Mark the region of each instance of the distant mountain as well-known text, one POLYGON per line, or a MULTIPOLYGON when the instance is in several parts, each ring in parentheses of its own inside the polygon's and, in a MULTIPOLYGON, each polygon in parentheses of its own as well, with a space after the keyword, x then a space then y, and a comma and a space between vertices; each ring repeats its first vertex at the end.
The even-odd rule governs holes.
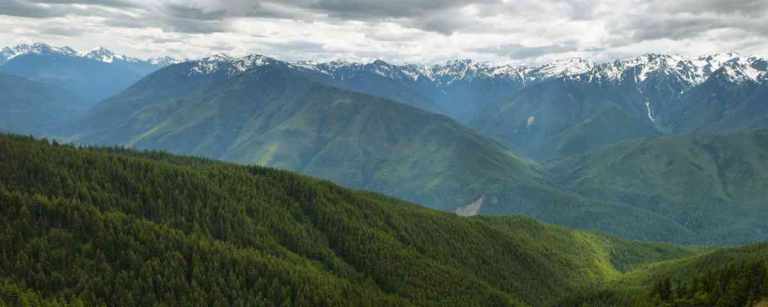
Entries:
POLYGON ((29 44, 3 48, 0 52, 0 72, 18 76, 68 90, 80 98, 81 107, 86 108, 91 106, 103 99, 113 95, 126 88, 146 75, 174 61, 165 58, 146 60, 141 60, 116 54, 103 48, 80 53, 68 47, 54 47, 41 43, 29 44))
MULTIPOLYGON (((746 58, 732 53, 693 57, 686 57, 658 54, 649 54, 639 57, 598 64, 582 58, 564 59, 538 66, 497 65, 466 60, 456 60, 434 65, 392 65, 379 60, 366 64, 338 61, 326 63, 301 62, 303 67, 320 71, 337 80, 359 79, 361 75, 375 75, 398 82, 401 86, 430 99, 434 105, 430 110, 444 113, 462 122, 476 120, 479 112, 486 108, 495 106, 504 98, 510 98, 518 93, 521 89, 554 79, 566 79, 592 83, 625 83, 644 94, 649 101, 649 110, 663 114, 664 102, 705 81, 715 72, 729 62, 763 63, 745 71, 751 80, 760 80, 765 74, 765 60, 753 57, 746 58)), ((355 89, 370 94, 376 94, 367 90, 355 89)))
POLYGON ((61 127, 69 120, 84 110, 75 109, 78 105, 76 96, 63 89, 15 76, 0 73, 0 110, 0 131, 23 134, 46 135, 56 135, 61 127))
POLYGON ((325 75, 326 82, 335 86, 391 99, 451 117, 505 143, 527 157, 542 160, 582 153, 601 146, 629 139, 664 134, 703 131, 713 132, 742 127, 761 127, 761 103, 766 97, 755 89, 765 82, 768 69, 765 59, 727 53, 695 57, 653 54, 606 63, 596 63, 580 58, 565 59, 538 66, 495 65, 467 60, 458 60, 436 65, 395 65, 379 61, 363 64, 338 61, 326 63, 301 62, 297 64, 307 71, 315 71, 325 75))
POLYGON ((171 66, 149 76, 122 93, 105 101, 86 117, 78 141, 99 144, 122 144, 139 148, 160 149, 243 163, 265 165, 289 169, 330 179, 348 186, 368 189, 427 203, 432 206, 448 209, 470 202, 481 194, 484 187, 496 181, 511 181, 533 184, 541 179, 532 164, 511 154, 503 147, 476 134, 444 116, 436 115, 402 104, 329 86, 317 80, 318 76, 297 66, 266 57, 255 55, 242 58, 216 57, 171 66))
POLYGON ((766 75, 766 61, 755 58, 742 59, 737 58, 726 63, 712 74, 705 82, 693 88, 682 96, 672 110, 660 117, 673 132, 682 133, 696 132, 701 133, 717 133, 730 132, 745 128, 767 128, 768 124, 764 120, 768 114, 768 79, 766 75))
POLYGON ((598 229, 637 239, 674 240, 681 227, 660 215, 615 203, 598 201, 560 190, 547 182, 541 174, 539 165, 516 156, 502 145, 458 124, 449 118, 389 100, 329 86, 329 80, 314 70, 258 55, 239 58, 220 56, 170 66, 150 75, 120 94, 105 101, 87 114, 72 141, 90 144, 118 144, 144 149, 157 149, 242 163, 278 167, 332 180, 345 186, 384 193, 443 210, 457 211, 469 215, 522 213, 550 222, 587 229, 598 229))
POLYGON ((672 219, 692 236, 689 242, 724 244, 732 244, 764 240, 768 235, 768 204, 765 200, 765 188, 768 184, 768 130, 745 130, 733 134, 710 136, 669 136, 629 141, 603 148, 585 155, 567 159, 555 163, 550 170, 557 182, 567 189, 588 197, 624 203, 636 208, 641 208, 672 219))
POLYGON ((485 116, 473 123, 484 134, 502 140, 516 151, 528 157, 543 160, 574 154, 582 153, 601 146, 614 143, 626 139, 659 135, 652 120, 648 118, 644 109, 644 97, 637 91, 625 86, 606 83, 594 83, 562 78, 544 81, 526 88, 509 101, 495 108, 485 111, 485 116))
MULTIPOLYGON (((605 102, 610 100, 610 109, 626 113, 634 128, 621 134, 595 136, 599 140, 582 148, 586 150, 619 140, 640 136, 706 130, 697 123, 706 122, 723 112, 723 122, 718 127, 742 126, 736 118, 754 117, 751 107, 742 109, 733 115, 715 106, 706 106, 707 87, 720 92, 720 87, 711 85, 710 79, 720 78, 737 87, 744 84, 765 84, 767 67, 766 59, 727 53, 697 57, 652 54, 606 63, 596 63, 580 58, 565 59, 538 66, 495 65, 467 60, 457 60, 435 65, 395 65, 378 60, 365 64, 340 61, 321 63, 303 61, 290 64, 296 73, 327 85, 390 99, 432 112, 443 114, 512 146, 514 150, 536 159, 559 157, 572 151, 561 148, 570 141, 559 137, 582 133, 565 130, 578 130, 605 109, 605 102), (587 108, 576 114, 548 113, 574 107, 561 105, 561 101, 571 101, 587 108), (531 99, 545 89, 553 101, 538 103, 531 99), (537 131, 523 131, 531 117, 535 117, 534 127, 537 131), (598 102, 593 101, 600 91, 610 91, 610 97, 597 97, 598 102), (648 121, 656 132, 647 132, 648 121)), ((168 57, 143 60, 122 56, 102 48, 79 53, 67 47, 57 48, 42 44, 32 44, 3 49, 0 54, 1 71, 65 88, 79 95, 90 105, 120 91, 150 72, 177 61, 168 57), (74 63, 79 59, 89 63, 74 63)), ((760 118, 753 118, 751 126, 759 126, 760 118)), ((762 97, 756 96, 751 101, 760 101, 762 97)), ((734 105, 720 102, 721 107, 734 105)))
POLYGON ((757 58, 743 58, 732 54, 691 59, 664 55, 649 55, 635 59, 593 66, 580 73, 553 79, 545 79, 524 88, 507 100, 485 108, 470 125, 484 133, 510 145, 513 149, 531 158, 543 160, 561 157, 566 155, 583 153, 595 148, 627 139, 671 133, 686 133, 698 131, 723 132, 712 127, 761 127, 759 116, 748 123, 742 118, 757 115, 767 96, 758 88, 765 86, 766 74, 765 61, 757 58), (580 148, 568 147, 567 143, 575 143, 568 138, 575 134, 584 136, 580 148), (601 116, 607 109, 616 114, 610 117, 601 116), (596 130, 584 131, 585 126, 600 127, 596 130))
POLYGON ((22 44, 12 47, 5 47, 0 50, 0 65, 4 64, 16 57, 30 54, 45 55, 79 56, 78 52, 69 47, 55 47, 42 43, 36 43, 34 44, 22 44))
MULTIPOLYGON (((742 57, 736 54, 717 54, 699 57, 650 54, 639 57, 597 64, 581 58, 565 59, 539 66, 494 65, 466 60, 458 60, 436 65, 394 65, 379 60, 365 64, 338 61, 323 63, 306 62, 286 63, 293 74, 326 85, 393 100, 435 113, 444 114, 508 145, 515 151, 534 159, 543 160, 583 153, 595 148, 628 139, 673 133, 730 131, 745 127, 763 127, 761 108, 765 90, 759 90, 766 79, 766 60, 754 57, 742 57)), ((4 49, 3 55, 11 60, 1 70, 70 89, 84 98, 88 105, 116 93, 149 72, 174 61, 168 57, 145 61, 117 55, 103 48, 82 53, 66 48, 57 48, 39 44, 4 49), (57 56, 54 61, 50 56, 38 58, 42 54, 57 56), (85 63, 69 64, 73 61, 89 60, 85 63), (103 73, 81 73, 84 69, 103 73)), ((216 56, 224 62, 239 62, 237 57, 216 56)))
POLYGON ((378 60, 373 62, 365 64, 342 62, 319 63, 317 64, 305 62, 297 63, 302 68, 322 73, 315 78, 333 86, 379 97, 383 97, 431 111, 437 111, 441 108, 420 90, 421 84, 414 78, 418 73, 408 66, 402 67, 378 60))

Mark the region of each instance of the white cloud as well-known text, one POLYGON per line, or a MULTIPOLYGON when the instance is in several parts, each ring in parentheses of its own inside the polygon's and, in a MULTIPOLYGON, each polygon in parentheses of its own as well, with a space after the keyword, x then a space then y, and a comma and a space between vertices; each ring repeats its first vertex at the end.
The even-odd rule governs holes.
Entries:
POLYGON ((134 56, 169 55, 183 57, 196 57, 223 52, 235 54, 261 53, 285 59, 344 59, 363 60, 377 58, 395 62, 431 62, 463 57, 502 62, 540 62, 562 57, 584 56, 602 60, 651 52, 690 54, 723 51, 737 51, 747 54, 768 54, 768 2, 759 0, 650 1, 630 0, 619 1, 489 0, 441 0, 423 1, 401 0, 190 0, 5 0, 0 5, 0 45, 39 41, 85 49, 102 46, 134 56))

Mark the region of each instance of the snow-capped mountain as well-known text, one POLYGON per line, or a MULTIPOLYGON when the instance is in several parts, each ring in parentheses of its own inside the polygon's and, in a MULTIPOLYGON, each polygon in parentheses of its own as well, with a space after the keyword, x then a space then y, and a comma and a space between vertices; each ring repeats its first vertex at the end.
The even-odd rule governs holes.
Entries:
POLYGON ((756 57, 742 57, 734 53, 725 53, 696 57, 684 57, 672 55, 649 54, 634 58, 596 66, 590 73, 605 80, 624 81, 632 80, 636 83, 642 83, 654 75, 665 75, 677 78, 685 83, 690 87, 703 83, 711 76, 722 69, 735 81, 760 81, 766 71, 765 67, 758 64, 763 60, 756 57))
POLYGON ((1 65, 19 56, 28 54, 45 55, 53 55, 75 57, 89 59, 105 63, 135 63, 160 67, 181 62, 178 60, 167 56, 147 59, 141 59, 118 54, 104 47, 100 47, 90 50, 79 52, 69 47, 57 47, 42 43, 34 43, 32 44, 21 44, 11 47, 4 47, 0 52, 0 65, 1 65))
POLYGON ((765 59, 754 57, 744 57, 734 53, 723 53, 695 57, 661 54, 650 54, 604 63, 595 63, 585 58, 568 58, 537 66, 498 65, 466 59, 449 61, 443 64, 429 65, 408 64, 404 65, 393 64, 378 60, 366 63, 360 63, 338 60, 327 62, 299 61, 289 63, 258 55, 239 57, 219 55, 192 62, 189 74, 193 75, 222 73, 229 76, 245 73, 257 67, 278 64, 334 86, 393 99, 439 113, 443 113, 465 123, 476 120, 481 110, 488 109, 527 88, 552 80, 563 80, 598 86, 633 88, 636 93, 644 97, 637 107, 654 122, 655 114, 664 112, 672 100, 681 98, 685 93, 714 76, 732 83, 753 82, 759 83, 765 81, 767 68, 765 59))
POLYGON ((30 54, 47 54, 54 55, 73 56, 77 56, 78 52, 68 47, 54 47, 41 43, 36 43, 32 44, 22 44, 12 47, 4 47, 0 52, 0 64, 3 64, 12 59, 21 55, 30 54))
POLYGON ((99 47, 86 52, 80 54, 82 57, 99 61, 106 63, 112 63, 116 61, 131 62, 135 63, 143 61, 139 59, 116 54, 110 50, 103 47, 99 47))
MULTIPOLYGON (((455 82, 483 79, 516 80, 523 83, 530 84, 555 78, 569 78, 575 80, 591 81, 632 82, 640 84, 655 75, 666 75, 678 78, 690 86, 701 84, 710 76, 722 68, 732 75, 734 80, 749 81, 760 81, 766 76, 766 59, 754 57, 743 57, 734 53, 721 53, 696 57, 689 57, 661 54, 648 54, 636 57, 598 64, 583 58, 572 58, 559 60, 539 66, 498 65, 465 59, 449 61, 443 64, 429 65, 410 64, 397 65, 378 60, 367 63, 350 62, 341 60, 327 62, 297 61, 292 63, 282 62, 298 68, 317 71, 340 80, 345 80, 361 73, 370 73, 390 79, 419 82, 430 82, 439 87, 449 86, 455 82)), ((195 70, 210 73, 215 71, 219 64, 226 63, 247 68, 252 58, 269 59, 274 63, 281 62, 271 58, 253 55, 244 57, 233 57, 225 55, 218 55, 199 60, 195 70)), ((228 69, 232 65, 223 65, 220 67, 228 69)), ((256 64, 270 64, 257 61, 256 64)), ((234 71, 243 71, 243 69, 234 69, 234 71)))
POLYGON ((725 75, 730 80, 737 83, 748 81, 760 82, 765 80, 766 74, 765 60, 754 57, 747 58, 734 58, 731 60, 726 62, 717 70, 712 74, 719 72, 725 75))
POLYGON ((543 80, 560 77, 568 77, 575 76, 587 73, 593 70, 594 66, 594 63, 586 59, 580 58, 571 58, 567 59, 562 59, 528 70, 525 77, 530 80, 543 80))
POLYGON ((228 77, 234 76, 251 71, 257 68, 272 65, 282 65, 294 67, 296 69, 301 67, 280 61, 266 56, 255 54, 242 57, 235 57, 223 54, 218 54, 190 62, 190 66, 188 76, 201 75, 208 75, 221 74, 228 77))
POLYGON ((54 86, 69 91, 79 98, 82 109, 92 106, 100 101, 121 91, 145 76, 165 66, 176 61, 169 58, 162 58, 149 60, 134 58, 123 55, 117 54, 105 48, 98 48, 91 50, 79 52, 69 47, 56 47, 41 43, 23 44, 12 47, 6 47, 0 50, 0 73, 16 76, 54 86))
MULTIPOLYGON (((760 82, 766 78, 766 60, 758 57, 744 57, 734 53, 718 53, 709 55, 694 57, 660 54, 648 54, 636 57, 597 64, 585 58, 575 58, 563 59, 537 66, 509 65, 499 65, 466 59, 449 61, 443 64, 429 65, 410 64, 406 65, 397 65, 378 60, 367 63, 340 61, 323 62, 299 61, 288 64, 298 68, 320 72, 339 80, 345 80, 361 73, 371 73, 386 78, 403 81, 432 83, 436 87, 449 87, 456 82, 470 82, 478 79, 515 81, 527 85, 555 78, 567 78, 586 81, 632 82, 640 84, 657 74, 677 78, 690 87, 700 84, 720 69, 734 82, 755 81, 760 82)), ((79 57, 107 63, 138 63, 160 67, 182 62, 170 57, 159 57, 147 59, 141 59, 118 54, 102 47, 80 52, 68 47, 56 47, 41 43, 35 43, 3 48, 0 52, 0 64, 4 64, 12 59, 24 54, 41 54, 79 57)), ((216 55, 196 61, 200 63, 194 68, 197 73, 211 73, 218 68, 229 69, 233 72, 243 72, 253 65, 263 65, 273 63, 289 63, 258 55, 251 55, 244 57, 235 57, 224 55, 216 55)))

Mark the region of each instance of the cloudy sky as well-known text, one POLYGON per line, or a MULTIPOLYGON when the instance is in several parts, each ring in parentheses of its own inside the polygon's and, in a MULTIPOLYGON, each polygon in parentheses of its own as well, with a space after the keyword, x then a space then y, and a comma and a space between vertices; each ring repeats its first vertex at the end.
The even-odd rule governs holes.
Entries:
POLYGON ((523 63, 537 63, 559 58, 582 56, 601 61, 652 52, 688 55, 733 51, 751 55, 768 55, 768 0, 627 0, 623 1, 583 0, 561 1, 537 0, 195 0, 0 0, 0 47, 40 41, 55 45, 86 49, 104 46, 117 52, 140 57, 164 55, 192 58, 218 53, 238 55, 258 53, 288 60, 307 59, 323 60, 334 59, 369 60, 378 58, 397 63, 435 62, 459 58, 471 58, 484 61, 523 63))

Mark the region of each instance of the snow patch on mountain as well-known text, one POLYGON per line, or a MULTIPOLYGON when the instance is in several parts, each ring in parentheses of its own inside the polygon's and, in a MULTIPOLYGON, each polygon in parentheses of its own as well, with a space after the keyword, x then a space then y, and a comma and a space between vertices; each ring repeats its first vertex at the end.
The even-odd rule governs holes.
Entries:
POLYGON ((563 59, 555 61, 555 62, 543 65, 528 72, 528 76, 533 79, 547 79, 559 77, 570 77, 586 73, 594 68, 594 63, 588 60, 581 58, 572 58, 568 59, 563 59))
POLYGON ((217 54, 212 56, 191 62, 192 66, 189 71, 189 75, 208 75, 218 73, 223 73, 228 76, 232 76, 251 71, 257 68, 275 64, 283 64, 292 66, 299 69, 299 66, 286 63, 272 58, 257 54, 240 57, 234 57, 224 54, 217 54))
POLYGON ((128 57, 123 55, 118 55, 107 49, 103 47, 99 47, 89 51, 81 53, 80 54, 81 57, 87 58, 99 61, 106 63, 112 63, 116 61, 132 62, 136 63, 142 61, 135 58, 128 57))
POLYGON ((649 100, 646 100, 645 102, 645 106, 647 111, 647 115, 650 121, 654 123, 656 122, 656 120, 653 114, 652 107, 651 109, 651 104, 649 100))
POLYGON ((194 74, 198 74, 205 75, 212 74, 218 71, 232 67, 234 62, 235 58, 229 56, 224 54, 218 54, 208 57, 192 62, 192 67, 190 70, 190 75, 194 74))

